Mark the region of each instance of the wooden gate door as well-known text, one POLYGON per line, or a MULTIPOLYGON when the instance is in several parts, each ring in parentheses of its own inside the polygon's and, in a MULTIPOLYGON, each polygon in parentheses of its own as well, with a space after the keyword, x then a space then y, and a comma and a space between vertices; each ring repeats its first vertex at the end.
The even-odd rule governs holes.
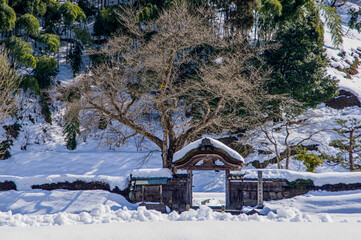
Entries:
POLYGON ((243 186, 242 182, 238 181, 235 181, 227 180, 228 182, 228 193, 229 191, 228 198, 228 203, 227 208, 230 209, 237 210, 241 210, 243 206, 243 186))

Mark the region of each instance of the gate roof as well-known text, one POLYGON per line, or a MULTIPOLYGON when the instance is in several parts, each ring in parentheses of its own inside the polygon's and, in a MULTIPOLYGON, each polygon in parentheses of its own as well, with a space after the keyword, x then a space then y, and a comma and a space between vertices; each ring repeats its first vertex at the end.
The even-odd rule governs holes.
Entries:
POLYGON ((219 141, 211 138, 203 138, 189 144, 179 151, 174 154, 173 166, 175 169, 186 170, 241 170, 244 165, 244 160, 242 156, 237 152, 219 141))

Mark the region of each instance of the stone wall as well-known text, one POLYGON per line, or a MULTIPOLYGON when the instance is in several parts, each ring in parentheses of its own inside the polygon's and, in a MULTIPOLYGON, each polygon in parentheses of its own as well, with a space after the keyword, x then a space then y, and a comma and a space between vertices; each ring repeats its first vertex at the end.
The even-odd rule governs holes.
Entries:
MULTIPOLYGON (((263 197, 264 201, 277 200, 288 198, 291 198, 296 196, 305 194, 310 191, 315 190, 338 191, 352 190, 361 189, 361 183, 351 184, 337 184, 333 185, 329 184, 321 186, 315 186, 311 180, 297 179, 296 181, 290 182, 286 180, 278 179, 271 180, 263 179, 263 197)), ((253 206, 257 205, 257 180, 251 179, 245 179, 243 182, 243 205, 248 206, 253 206)))

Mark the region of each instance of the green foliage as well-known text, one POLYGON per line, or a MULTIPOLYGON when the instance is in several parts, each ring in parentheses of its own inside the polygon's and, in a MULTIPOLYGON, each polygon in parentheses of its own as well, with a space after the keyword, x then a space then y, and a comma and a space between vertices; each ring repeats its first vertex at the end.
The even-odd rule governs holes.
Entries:
POLYGON ((290 182, 286 182, 288 183, 288 187, 297 189, 305 191, 303 190, 305 190, 314 188, 315 186, 312 180, 310 179, 295 179, 297 180, 290 182))
POLYGON ((83 28, 79 26, 77 26, 73 28, 74 34, 75 32, 76 39, 78 39, 84 47, 85 46, 89 46, 93 44, 93 41, 90 34, 86 28, 83 28))
POLYGON ((270 16, 270 15, 277 16, 281 16, 283 7, 282 6, 281 2, 278 0, 263 0, 262 3, 260 10, 263 14, 270 16))
POLYGON ((45 44, 47 48, 47 50, 53 53, 57 53, 61 43, 60 40, 59 36, 54 34, 47 33, 42 35, 41 35, 38 40, 40 42, 45 44))
POLYGON ((331 33, 331 37, 333 44, 336 48, 339 48, 343 42, 342 22, 342 21, 341 17, 337 14, 337 12, 336 8, 328 6, 329 5, 320 5, 320 7, 325 17, 326 23, 331 33))
POLYGON ((360 7, 358 11, 355 10, 357 9, 350 9, 348 12, 349 16, 350 14, 350 18, 348 24, 348 25, 350 28, 351 29, 356 29, 359 33, 361 30, 361 23, 358 19, 361 14, 361 9, 360 7))
POLYGON ((49 87, 50 86, 52 82, 52 78, 56 75, 57 72, 56 67, 57 69, 57 64, 56 60, 52 57, 44 55, 45 56, 40 57, 39 60, 37 67, 35 70, 35 75, 34 75, 38 80, 39 85, 41 89, 45 89, 49 87))
POLYGON ((70 63, 71 66, 73 71, 73 76, 75 77, 80 71, 83 64, 82 58, 82 54, 83 48, 79 41, 76 41, 76 43, 72 45, 72 47, 69 53, 66 58, 68 63, 70 63))
POLYGON ((250 30, 254 23, 254 11, 258 9, 260 5, 260 1, 256 0, 235 0, 237 1, 229 0, 211 0, 211 3, 215 5, 217 9, 222 9, 226 12, 226 16, 225 20, 226 24, 231 26, 232 31, 240 31, 245 34, 249 29, 250 30))
POLYGON ((38 61, 38 58, 36 58, 32 55, 33 51, 33 50, 30 43, 26 42, 20 38, 13 36, 8 39, 8 40, 6 44, 7 47, 10 51, 10 55, 14 58, 20 63, 33 68, 37 68, 36 67, 38 61))
POLYGON ((0 3, 0 31, 9 31, 13 29, 15 27, 16 17, 15 11, 8 5, 4 3, 0 3))
POLYGON ((42 91, 40 95, 39 104, 41 108, 41 112, 43 116, 45 121, 50 124, 52 124, 52 115, 49 107, 52 103, 51 97, 49 93, 44 91, 42 91))
POLYGON ((144 8, 140 10, 139 15, 139 22, 145 22, 154 19, 158 16, 158 12, 159 12, 157 5, 149 3, 144 7, 144 8))
POLYGON ((339 127, 332 129, 341 137, 330 142, 330 146, 340 149, 340 155, 335 159, 344 167, 352 171, 357 169, 361 169, 361 165, 360 158, 357 154, 361 152, 361 121, 355 118, 348 118, 347 120, 341 119, 337 119, 335 120, 339 127))
POLYGON ((121 23, 120 23, 116 13, 117 12, 119 8, 117 7, 112 7, 110 8, 104 8, 99 11, 96 17, 95 23, 94 26, 94 35, 97 36, 105 36, 109 37, 110 36, 117 31, 121 29, 121 23))
POLYGON ((55 71, 57 67, 57 63, 55 59, 52 57, 45 55, 41 57, 40 56, 39 61, 37 66, 37 70, 41 72, 50 72, 55 71))
POLYGON ((60 4, 60 3, 53 0, 50 0, 49 3, 47 11, 44 16, 45 24, 45 26, 48 32, 52 32, 52 33, 56 32, 57 29, 55 28, 61 24, 62 18, 62 14, 60 10, 61 5, 60 4))
POLYGON ((32 35, 33 36, 38 36, 40 33, 40 27, 38 19, 33 15, 28 13, 23 15, 18 19, 18 23, 19 27, 24 28, 27 33, 32 35))
POLYGON ((29 89, 30 90, 36 93, 36 94, 40 94, 40 88, 38 82, 38 80, 33 76, 28 75, 24 77, 23 77, 22 81, 20 85, 20 87, 24 89, 25 90, 29 89))
POLYGON ((261 6, 258 10, 259 16, 258 23, 257 23, 260 30, 259 35, 263 35, 264 38, 267 39, 266 35, 274 30, 276 25, 276 21, 275 20, 282 15, 282 10, 283 8, 281 2, 278 0, 262 0, 261 5, 261 6))
POLYGON ((281 23, 298 19, 300 17, 304 17, 304 16, 306 9, 314 6, 314 0, 281 0, 282 8, 282 12, 281 16, 277 18, 277 22, 281 23))
POLYGON ((16 13, 21 15, 24 14, 29 13, 35 15, 43 16, 45 13, 47 9, 47 0, 10 0, 9 3, 10 6, 13 7, 16 13))
POLYGON ((4 160, 10 158, 11 156, 10 149, 13 144, 13 140, 9 139, 5 140, 0 143, 0 160, 4 160))
POLYGON ((91 61, 93 66, 100 65, 98 64, 104 63, 110 60, 109 59, 107 56, 100 54, 90 54, 89 57, 91 61))
POLYGON ((91 4, 89 0, 78 0, 78 5, 84 12, 86 16, 87 17, 94 16, 96 14, 97 10, 97 8, 91 4))
POLYGON ((78 22, 85 21, 86 17, 83 11, 79 6, 68 1, 61 5, 60 10, 63 16, 65 25, 69 26, 73 24, 76 21, 80 21, 78 22))
POLYGON ((297 149, 297 153, 295 159, 296 159, 302 162, 303 162, 307 169, 305 170, 309 172, 314 172, 316 168, 322 164, 324 160, 321 155, 317 155, 314 153, 308 153, 307 149, 305 148, 299 148, 301 149, 297 149))
POLYGON ((81 134, 80 133, 80 128, 79 113, 77 112, 70 112, 65 115, 65 124, 63 132, 63 134, 65 137, 66 145, 67 149, 71 150, 75 150, 77 146, 77 135, 81 134))
POLYGON ((328 61, 324 53, 323 44, 323 26, 317 13, 305 17, 299 18, 292 21, 285 22, 279 29, 275 40, 280 44, 279 48, 265 52, 267 64, 273 68, 271 79, 267 85, 271 94, 289 94, 292 98, 304 103, 304 107, 312 107, 337 95, 337 84, 336 80, 329 77, 325 77, 326 71, 325 71, 328 61))

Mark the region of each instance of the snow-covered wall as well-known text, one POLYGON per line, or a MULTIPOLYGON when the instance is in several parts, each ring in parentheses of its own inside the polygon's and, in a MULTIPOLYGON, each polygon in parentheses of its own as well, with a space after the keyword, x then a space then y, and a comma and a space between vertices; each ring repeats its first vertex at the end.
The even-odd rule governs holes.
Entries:
POLYGON ((245 170, 237 173, 245 174, 243 178, 253 179, 257 179, 258 175, 258 171, 263 171, 263 179, 285 179, 291 182, 300 179, 309 179, 313 181, 315 186, 322 186, 328 184, 350 184, 361 183, 361 172, 333 172, 321 173, 299 172, 281 169, 260 169, 258 170, 245 170))

